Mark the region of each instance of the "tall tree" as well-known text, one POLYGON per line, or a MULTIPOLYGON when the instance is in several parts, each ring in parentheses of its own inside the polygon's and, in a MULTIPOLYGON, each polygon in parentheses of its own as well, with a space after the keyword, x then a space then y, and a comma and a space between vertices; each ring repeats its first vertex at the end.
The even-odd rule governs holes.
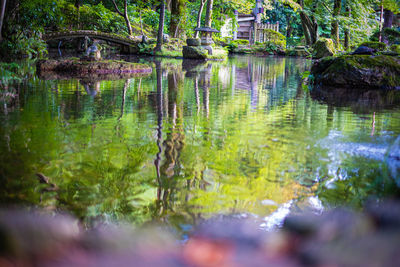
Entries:
POLYGON ((132 34, 132 29, 129 17, 127 10, 128 2, 128 0, 125 0, 124 3, 124 13, 122 13, 118 7, 117 2, 116 4, 115 0, 112 0, 112 2, 114 6, 115 10, 119 15, 123 17, 126 23, 126 24, 128 31, 129 36, 132 37, 133 33, 132 34))
MULTIPOLYGON (((296 9, 300 9, 299 13, 303 30, 305 36, 305 40, 307 45, 311 45, 315 43, 317 41, 318 37, 318 25, 314 16, 310 17, 305 11, 304 6, 304 1, 300 0, 297 5, 295 3, 291 3, 291 6, 296 9)), ((316 8, 316 2, 315 4, 313 0, 312 7, 314 11, 316 8)))
MULTIPOLYGON (((349 26, 346 26, 344 33, 345 34, 344 45, 344 46, 346 50, 349 49, 350 45, 350 33, 349 26)), ((347 2, 346 5, 346 14, 349 18, 350 20, 351 16, 351 8, 347 2)))
POLYGON ((77 27, 79 30, 80 26, 80 10, 81 0, 75 0, 75 6, 77 10, 77 27))
POLYGON ((391 10, 387 9, 384 9, 383 19, 384 17, 383 29, 386 28, 391 28, 393 23, 394 15, 394 14, 391 10))
POLYGON ((155 51, 160 51, 162 50, 163 40, 164 25, 165 19, 165 0, 161 0, 160 9, 159 20, 159 24, 157 38, 157 43, 155 49, 155 51))
POLYGON ((0 19, 0 41, 2 41, 3 40, 2 31, 4 17, 6 5, 6 0, 1 0, 1 4, 0 19))
POLYGON ((336 44, 337 45, 338 45, 340 41, 339 36, 339 19, 338 21, 341 11, 342 5, 342 1, 340 0, 334 0, 334 3, 332 15, 331 32, 331 37, 336 44))
POLYGON ((384 5, 383 6, 384 2, 385 1, 381 0, 380 11, 380 16, 379 31, 379 42, 383 41, 382 40, 383 19, 384 5))
POLYGON ((207 5, 206 12, 205 23, 205 27, 211 27, 212 17, 213 1, 214 0, 208 0, 207 5))
POLYGON ((179 34, 180 30, 178 29, 182 28, 182 24, 184 23, 185 1, 186 0, 171 0, 171 14, 170 21, 169 32, 172 37, 177 38, 179 34))
MULTIPOLYGON (((205 4, 207 0, 200 0, 200 5, 199 10, 197 16, 196 26, 198 29, 201 25, 201 18, 204 7, 205 4)), ((199 36, 199 31, 196 31, 195 36, 195 38, 198 38, 199 36)))

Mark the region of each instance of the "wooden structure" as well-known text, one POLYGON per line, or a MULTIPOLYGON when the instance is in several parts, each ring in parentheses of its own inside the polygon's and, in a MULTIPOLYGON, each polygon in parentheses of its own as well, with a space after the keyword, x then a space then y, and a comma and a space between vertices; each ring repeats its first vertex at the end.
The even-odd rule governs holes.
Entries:
POLYGON ((101 40, 117 44, 121 46, 121 52, 126 53, 136 53, 138 50, 138 44, 142 42, 140 38, 133 39, 120 35, 101 32, 97 31, 83 30, 76 30, 74 31, 69 31, 55 32, 48 34, 43 34, 43 40, 47 42, 54 40, 65 40, 77 38, 83 38, 87 37, 91 38, 95 40, 101 40))
POLYGON ((279 32, 279 21, 275 24, 266 23, 268 24, 261 23, 261 16, 264 11, 262 7, 262 0, 256 0, 256 6, 251 14, 240 14, 236 12, 235 14, 238 25, 237 31, 233 35, 233 40, 238 39, 249 40, 249 44, 254 44, 256 41, 261 42, 266 42, 266 36, 262 33, 267 29, 271 29, 279 32))

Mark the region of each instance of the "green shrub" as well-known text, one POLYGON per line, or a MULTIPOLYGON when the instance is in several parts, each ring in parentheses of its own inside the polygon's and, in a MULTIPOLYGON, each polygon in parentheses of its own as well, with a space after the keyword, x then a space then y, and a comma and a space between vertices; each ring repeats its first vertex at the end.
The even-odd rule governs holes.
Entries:
POLYGON ((390 49, 390 50, 399 54, 400 54, 400 44, 395 44, 391 46, 390 49))
POLYGON ((227 46, 227 48, 229 52, 233 52, 238 48, 238 44, 235 42, 230 42, 227 46))
POLYGON ((267 36, 266 39, 270 42, 274 43, 276 45, 281 47, 282 48, 286 48, 286 37, 280 33, 271 29, 267 29, 263 31, 265 32, 263 33, 267 36))
POLYGON ((17 55, 17 57, 40 58, 44 57, 47 53, 47 46, 45 42, 39 38, 32 37, 28 37, 24 35, 22 35, 17 38, 19 39, 13 38, 10 40, 4 39, 0 44, 0 57, 5 60, 14 59, 17 55))
MULTIPOLYGON (((383 40, 387 40, 389 45, 393 44, 400 43, 400 31, 390 28, 385 28, 383 31, 382 36, 383 40)), ((370 38, 370 41, 378 41, 379 39, 379 31, 377 31, 373 33, 370 38)))
POLYGON ((381 42, 373 41, 367 41, 369 42, 365 42, 361 44, 361 46, 365 46, 376 50, 378 51, 382 51, 386 50, 386 44, 381 42))
POLYGON ((232 43, 232 41, 231 37, 223 37, 213 36, 213 39, 216 45, 219 46, 227 46, 231 41, 232 43))
POLYGON ((249 40, 243 39, 236 39, 238 40, 233 40, 229 43, 234 43, 238 45, 249 45, 249 40))
POLYGON ((265 51, 269 53, 270 54, 274 54, 279 50, 282 48, 273 42, 269 41, 268 40, 265 44, 265 51))

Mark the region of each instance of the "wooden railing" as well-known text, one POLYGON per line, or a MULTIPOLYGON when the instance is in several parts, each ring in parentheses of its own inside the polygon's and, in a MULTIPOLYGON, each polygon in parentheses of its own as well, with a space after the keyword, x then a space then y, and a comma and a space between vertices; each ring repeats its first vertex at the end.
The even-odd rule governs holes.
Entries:
POLYGON ((271 29, 275 31, 279 32, 279 22, 278 22, 274 24, 269 23, 257 24, 257 30, 271 29))
POLYGON ((268 35, 264 33, 264 30, 269 29, 279 32, 279 22, 278 22, 274 24, 269 23, 261 24, 257 24, 256 39, 255 41, 261 42, 265 42, 268 41, 268 35))

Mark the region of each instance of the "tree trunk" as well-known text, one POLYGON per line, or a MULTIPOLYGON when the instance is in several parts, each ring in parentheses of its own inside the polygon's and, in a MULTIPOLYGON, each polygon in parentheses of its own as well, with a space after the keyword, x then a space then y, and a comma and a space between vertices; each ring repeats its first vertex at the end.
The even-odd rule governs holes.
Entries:
POLYGON ((124 18, 128 29, 128 33, 130 37, 134 35, 133 34, 130 21, 127 11, 127 0, 125 1, 125 5, 124 18))
POLYGON ((6 0, 1 0, 1 4, 0 19, 0 41, 2 41, 3 40, 2 31, 4 17, 6 5, 6 0))
POLYGON ((155 48, 155 51, 160 51, 162 50, 163 40, 164 25, 165 17, 165 0, 162 0, 161 2, 159 18, 159 23, 157 39, 157 44, 155 48))
POLYGON ((318 25, 317 24, 315 21, 311 21, 307 14, 304 11, 300 11, 300 17, 304 34, 305 35, 306 45, 313 45, 316 41, 318 37, 317 34, 318 25))
POLYGON ((171 37, 176 38, 178 37, 179 30, 179 26, 182 22, 182 20, 184 17, 185 0, 172 0, 171 3, 171 10, 170 25, 169 30, 171 37))
POLYGON ((334 6, 332 16, 333 22, 332 20, 331 27, 331 37, 336 44, 337 45, 339 45, 340 41, 339 36, 339 21, 338 23, 337 18, 340 14, 341 10, 341 0, 334 0, 334 6))
POLYGON ((140 23, 141 31, 141 35, 144 36, 143 28, 142 15, 141 8, 140 10, 140 14, 139 12, 140 18, 140 23))
POLYGON ((385 9, 384 8, 383 16, 384 20, 382 28, 382 32, 383 36, 382 41, 387 44, 388 44, 389 41, 387 36, 384 33, 384 29, 387 28, 391 28, 393 23, 394 13, 392 11, 385 9))
POLYGON ((286 37, 289 38, 290 38, 293 31, 293 28, 291 24, 291 17, 289 13, 286 17, 286 21, 288 26, 287 27, 286 37))
POLYGON ((211 27, 212 17, 213 0, 208 0, 207 5, 205 21, 205 27, 211 27))
POLYGON ((384 9, 384 15, 383 13, 384 18, 383 29, 387 28, 391 28, 393 23, 394 15, 395 14, 391 11, 387 9, 384 9))
POLYGON ((383 11, 384 13, 383 4, 383 0, 381 1, 380 12, 380 17, 379 32, 379 42, 383 41, 382 40, 382 29, 383 23, 382 25, 383 19, 383 11))
MULTIPOLYGON (((201 18, 205 3, 206 3, 206 0, 201 0, 201 1, 197 17, 197 22, 196 26, 198 29, 201 25, 201 18)), ((198 38, 199 36, 199 31, 196 31, 195 34, 195 38, 198 38)))
POLYGON ((127 28, 129 36, 132 37, 133 33, 132 32, 131 24, 129 18, 129 16, 127 10, 127 0, 124 1, 124 13, 121 12, 118 7, 115 1, 116 0, 112 0, 112 2, 117 13, 124 18, 127 28))
POLYGON ((75 0, 75 6, 77 9, 77 25, 76 25, 79 30, 80 28, 80 8, 81 0, 75 0))
MULTIPOLYGON (((344 45, 346 50, 348 50, 350 46, 350 32, 348 28, 349 27, 346 27, 345 32, 345 36, 344 45)), ((346 8, 346 11, 349 18, 351 18, 351 9, 348 5, 346 8)))

